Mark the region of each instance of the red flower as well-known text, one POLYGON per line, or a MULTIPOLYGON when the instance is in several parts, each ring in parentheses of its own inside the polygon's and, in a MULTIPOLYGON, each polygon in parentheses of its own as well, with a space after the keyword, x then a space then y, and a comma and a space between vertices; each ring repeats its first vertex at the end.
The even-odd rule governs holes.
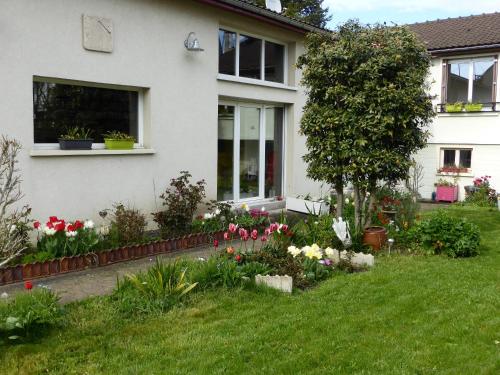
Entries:
POLYGON ((281 229, 282 229, 283 232, 287 232, 289 228, 288 225, 284 224, 283 224, 281 229))
POLYGON ((225 232, 224 235, 224 240, 228 241, 229 239, 230 241, 230 234, 227 232, 225 232))
POLYGON ((39 229, 41 225, 42 224, 38 221, 35 221, 33 225, 35 229, 39 229))
POLYGON ((254 229, 251 233, 251 236, 252 240, 255 240, 253 241, 257 240, 258 236, 258 231, 254 229))
POLYGON ((74 226, 75 230, 76 230, 80 229, 84 227, 84 225, 81 221, 77 220, 76 220, 74 224, 74 226))
POLYGON ((231 233, 235 233, 237 229, 238 226, 232 223, 230 223, 228 227, 229 232, 231 233))
POLYGON ((60 220, 56 217, 58 216, 50 216, 49 218, 49 222, 54 223, 58 222, 60 220))
MULTIPOLYGON (((66 229, 68 232, 72 232, 76 231, 76 226, 71 224, 69 224, 66 229)), ((56 229, 57 231, 57 228, 56 229)))
POLYGON ((262 242, 267 242, 268 238, 266 236, 262 236, 261 239, 262 242))
POLYGON ((240 262, 242 259, 241 254, 240 256, 239 254, 235 256, 235 260, 238 262, 240 262))
POLYGON ((33 287, 33 285, 31 281, 25 281, 24 286, 25 289, 27 290, 31 290, 33 287))
POLYGON ((214 241, 214 247, 217 248, 218 248, 219 244, 219 242, 216 238, 214 241))
POLYGON ((54 223, 54 229, 57 231, 64 231, 66 226, 64 220, 61 220, 61 221, 54 223))

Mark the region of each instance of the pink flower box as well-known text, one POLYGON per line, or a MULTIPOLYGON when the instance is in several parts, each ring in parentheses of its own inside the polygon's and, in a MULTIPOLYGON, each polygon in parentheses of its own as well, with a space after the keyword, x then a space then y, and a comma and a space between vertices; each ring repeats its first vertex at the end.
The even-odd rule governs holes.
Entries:
POLYGON ((458 186, 437 186, 436 191, 436 200, 438 201, 455 202, 458 200, 458 186))

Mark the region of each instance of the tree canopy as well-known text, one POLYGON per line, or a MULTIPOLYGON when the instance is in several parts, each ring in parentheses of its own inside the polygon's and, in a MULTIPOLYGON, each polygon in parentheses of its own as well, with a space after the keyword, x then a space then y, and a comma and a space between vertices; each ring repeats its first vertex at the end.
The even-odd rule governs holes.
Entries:
POLYGON ((366 26, 350 20, 331 34, 309 34, 306 44, 306 53, 299 58, 298 66, 303 69, 303 83, 308 89, 308 99, 301 122, 301 132, 307 137, 306 144, 309 152, 303 158, 308 164, 308 176, 315 180, 325 181, 333 185, 340 195, 346 182, 352 183, 355 192, 356 214, 356 228, 361 229, 366 192, 374 193, 378 181, 398 181, 407 177, 413 154, 426 145, 428 135, 427 127, 434 114, 426 83, 430 61, 426 48, 407 27, 390 27, 382 25, 366 26))
MULTIPOLYGON (((284 10, 283 14, 290 17, 295 18, 319 27, 325 27, 328 22, 331 18, 328 7, 323 7, 324 0, 281 0, 282 6, 284 10)), ((257 4, 265 7, 265 0, 253 0, 257 4)))

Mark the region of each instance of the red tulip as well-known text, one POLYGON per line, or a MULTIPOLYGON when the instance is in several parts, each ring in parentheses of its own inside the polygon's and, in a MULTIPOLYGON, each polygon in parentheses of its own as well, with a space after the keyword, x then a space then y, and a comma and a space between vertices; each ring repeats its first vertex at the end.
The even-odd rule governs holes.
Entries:
POLYGON ((236 232, 238 226, 232 223, 230 223, 228 227, 229 232, 234 233, 236 232))
POLYGON ((235 256, 235 260, 238 262, 240 262, 242 258, 241 255, 240 256, 239 254, 235 256))
POLYGON ((230 234, 227 232, 225 232, 224 235, 224 240, 228 241, 229 239, 230 241, 230 234))
POLYGON ((261 239, 262 242, 267 242, 268 240, 267 236, 262 236, 261 239))
POLYGON ((253 241, 254 240, 255 241, 258 237, 258 231, 254 229, 251 233, 251 237, 253 241))
POLYGON ((35 229, 39 229, 41 225, 42 224, 38 221, 35 221, 33 225, 35 229))
POLYGON ((217 248, 218 248, 219 244, 219 242, 216 238, 214 241, 214 247, 217 248))
POLYGON ((26 290, 31 290, 33 287, 33 285, 31 281, 25 281, 24 286, 26 290))
POLYGON ((56 217, 58 216, 50 216, 49 218, 49 222, 54 223, 59 221, 60 220, 56 217))

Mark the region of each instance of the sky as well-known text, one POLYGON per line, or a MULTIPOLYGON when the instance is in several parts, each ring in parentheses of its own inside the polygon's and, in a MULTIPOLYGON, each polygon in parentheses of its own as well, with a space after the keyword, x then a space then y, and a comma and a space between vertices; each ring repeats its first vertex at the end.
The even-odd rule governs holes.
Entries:
POLYGON ((500 12, 500 0, 386 0, 324 0, 324 4, 330 8, 330 14, 334 17, 327 27, 334 28, 338 24, 353 18, 357 18, 363 23, 371 23, 382 22, 402 24, 420 22, 451 17, 466 16, 473 14, 490 13, 495 11, 500 12))

